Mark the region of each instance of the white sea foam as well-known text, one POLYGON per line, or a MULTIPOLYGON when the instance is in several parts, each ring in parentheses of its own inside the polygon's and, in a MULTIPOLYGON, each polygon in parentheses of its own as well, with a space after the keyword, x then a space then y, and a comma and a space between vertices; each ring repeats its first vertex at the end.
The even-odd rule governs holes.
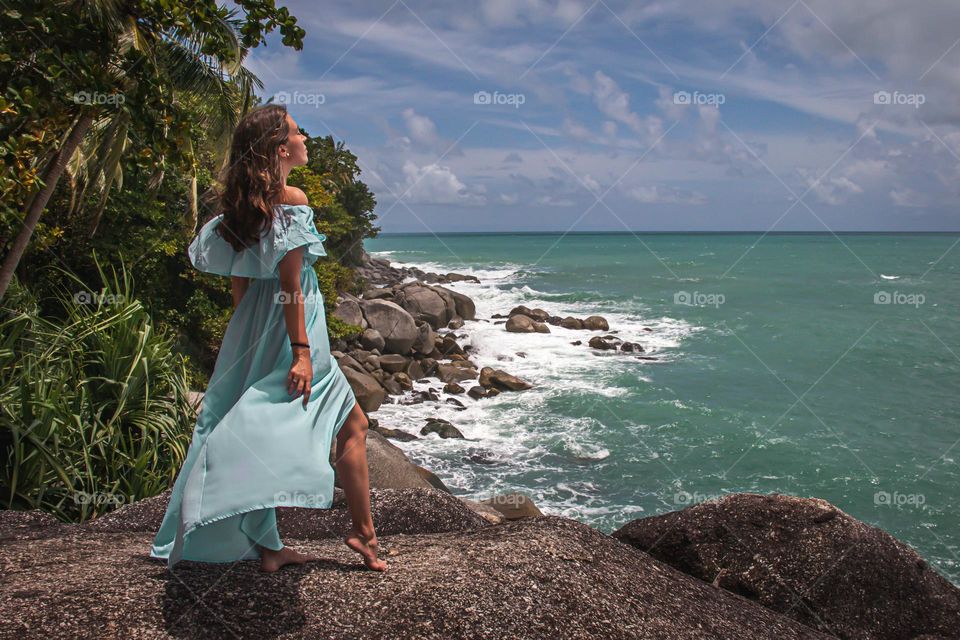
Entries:
MULTIPOLYGON (((590 338, 598 333, 550 325, 550 333, 506 333, 501 319, 490 318, 495 314, 506 314, 517 305, 542 308, 552 315, 582 317, 601 314, 608 320, 612 334, 626 341, 641 343, 648 355, 668 361, 679 357, 682 339, 700 329, 676 318, 645 316, 639 300, 622 309, 595 291, 594 301, 569 301, 570 294, 537 291, 523 281, 530 275, 523 264, 504 264, 481 267, 454 266, 432 262, 394 262, 394 265, 441 273, 452 271, 477 277, 481 283, 457 282, 442 285, 471 297, 477 308, 477 318, 454 332, 462 346, 472 346, 468 356, 480 366, 500 368, 534 384, 532 389, 517 393, 507 391, 493 398, 476 401, 464 394, 453 396, 442 392, 443 385, 436 380, 414 383, 414 392, 434 388, 441 400, 410 404, 383 404, 375 415, 383 425, 418 435, 428 416, 449 420, 462 432, 466 439, 442 439, 435 435, 421 436, 421 440, 397 443, 414 461, 435 471, 454 492, 475 497, 517 488, 512 479, 522 474, 566 475, 568 464, 600 464, 612 453, 597 439, 604 427, 595 419, 558 415, 550 404, 584 392, 587 386, 599 401, 632 393, 636 381, 650 381, 643 369, 650 365, 628 354, 599 352, 586 346, 590 338), (446 401, 452 397, 465 405, 464 410, 446 401), (631 379, 631 387, 623 386, 624 379, 631 379), (631 376, 622 375, 629 368, 631 376)), ((585 516, 605 507, 601 496, 590 497, 582 486, 557 487, 540 493, 528 491, 543 512, 585 516)), ((467 381, 461 385, 469 389, 477 381, 467 381)))

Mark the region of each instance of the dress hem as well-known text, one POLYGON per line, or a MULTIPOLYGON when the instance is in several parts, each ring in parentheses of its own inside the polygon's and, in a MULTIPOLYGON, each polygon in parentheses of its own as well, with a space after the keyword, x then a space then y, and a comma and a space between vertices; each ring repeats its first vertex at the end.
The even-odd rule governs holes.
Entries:
MULTIPOLYGON (((333 497, 336 485, 331 493, 331 498, 323 504, 313 504, 301 505, 275 501, 267 504, 256 505, 234 512, 217 516, 196 524, 184 532, 181 544, 181 548, 185 547, 187 537, 196 530, 203 527, 225 519, 267 508, 286 507, 296 507, 316 509, 331 509, 333 505, 333 497)), ((253 560, 258 558, 243 558, 231 560, 218 561, 200 560, 192 560, 182 557, 176 562, 171 564, 169 561, 170 553, 164 556, 154 554, 155 545, 151 547, 150 557, 161 560, 167 560, 168 568, 172 569, 177 564, 183 560, 213 564, 227 564, 239 562, 246 559, 253 560)), ((348 419, 353 406, 335 428, 331 440, 331 445, 348 419)), ((331 467, 336 475, 335 465, 331 464, 331 467)), ((256 548, 257 542, 251 547, 256 548)), ((257 557, 261 552, 257 551, 257 557)), ((354 395, 354 402, 357 402, 354 395)))

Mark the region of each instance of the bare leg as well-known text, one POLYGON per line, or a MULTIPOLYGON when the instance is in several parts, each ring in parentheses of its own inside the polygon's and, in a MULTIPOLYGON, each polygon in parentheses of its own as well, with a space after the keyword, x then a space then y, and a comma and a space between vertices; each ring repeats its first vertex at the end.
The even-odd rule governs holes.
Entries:
POLYGON ((386 571, 387 563, 377 558, 378 545, 370 509, 369 480, 366 451, 366 442, 368 422, 359 405, 355 405, 337 436, 336 468, 340 483, 344 490, 351 514, 353 526, 344 540, 347 546, 363 556, 363 561, 368 568, 379 571, 386 571))

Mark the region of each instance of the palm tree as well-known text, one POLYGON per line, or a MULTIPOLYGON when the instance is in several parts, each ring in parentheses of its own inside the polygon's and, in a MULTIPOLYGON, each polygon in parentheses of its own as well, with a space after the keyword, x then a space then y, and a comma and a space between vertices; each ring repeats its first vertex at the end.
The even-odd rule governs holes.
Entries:
MULTIPOLYGON (((94 46, 85 41, 91 58, 99 53, 103 42, 111 43, 110 54, 90 80, 107 78, 117 96, 146 96, 163 104, 153 112, 128 103, 114 110, 80 100, 71 105, 70 126, 57 147, 42 160, 41 187, 24 204, 23 224, 0 268, 0 300, 4 296, 43 211, 68 166, 72 190, 71 209, 81 208, 90 187, 100 193, 89 229, 89 236, 96 234, 111 187, 122 185, 121 163, 136 128, 160 129, 165 136, 180 105, 189 103, 202 115, 199 123, 216 142, 214 151, 225 151, 235 125, 254 102, 254 88, 264 88, 259 79, 241 65, 249 49, 262 41, 264 34, 279 25, 286 45, 301 49, 303 33, 284 7, 275 8, 273 0, 235 0, 248 14, 240 20, 236 9, 227 11, 208 0, 173 6, 163 3, 139 5, 111 0, 61 0, 38 5, 41 11, 67 15, 94 29, 100 41, 94 46), (143 19, 137 12, 149 13, 149 19, 143 19)), ((198 217, 193 141, 187 136, 177 139, 179 153, 192 160, 188 225, 195 229, 198 217)), ((160 186, 166 159, 160 153, 151 182, 153 188, 160 186)), ((75 35, 76 20, 68 36, 75 35)))

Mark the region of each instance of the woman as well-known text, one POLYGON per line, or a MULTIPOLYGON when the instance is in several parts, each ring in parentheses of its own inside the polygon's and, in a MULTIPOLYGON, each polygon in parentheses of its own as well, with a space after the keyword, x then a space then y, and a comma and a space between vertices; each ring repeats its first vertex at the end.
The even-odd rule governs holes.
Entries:
POLYGON ((367 420, 329 348, 323 301, 312 265, 325 251, 303 191, 285 184, 291 168, 307 163, 306 137, 283 105, 267 105, 251 111, 240 121, 232 141, 229 163, 223 174, 218 206, 223 212, 205 224, 187 250, 192 264, 199 270, 231 277, 234 308, 202 405, 187 456, 174 485, 169 504, 150 556, 167 560, 171 568, 181 559, 208 562, 229 562, 259 558, 262 570, 270 573, 289 563, 301 564, 318 558, 282 545, 277 527, 275 506, 332 507, 334 476, 329 460, 334 435, 337 441, 336 469, 350 508, 353 525, 345 540, 371 570, 385 571, 387 563, 377 558, 378 544, 371 517, 366 449, 367 420))

